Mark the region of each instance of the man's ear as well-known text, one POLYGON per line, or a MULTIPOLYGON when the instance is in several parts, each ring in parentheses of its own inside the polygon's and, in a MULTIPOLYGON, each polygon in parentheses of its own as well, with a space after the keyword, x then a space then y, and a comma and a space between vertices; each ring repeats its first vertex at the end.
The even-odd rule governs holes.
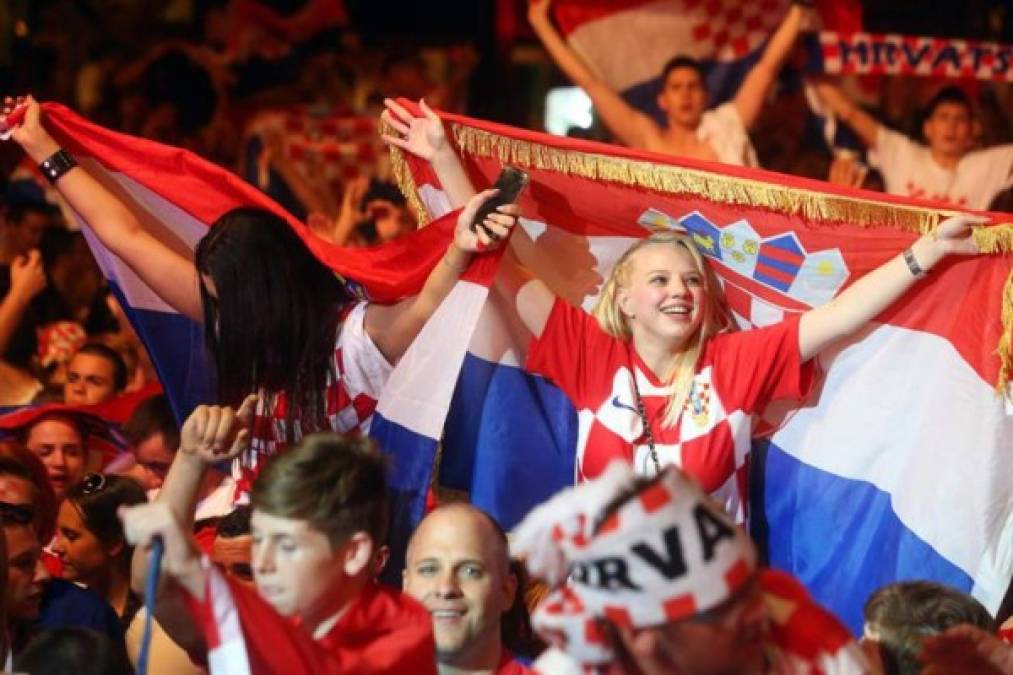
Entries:
POLYGON ((515 601, 519 583, 517 575, 509 569, 504 579, 502 588, 504 604, 503 607, 504 612, 509 611, 515 601))
POLYGON ((374 546, 371 536, 365 532, 360 531, 353 534, 341 547, 338 561, 346 575, 352 577, 357 576, 368 568, 372 571, 374 559, 374 546))

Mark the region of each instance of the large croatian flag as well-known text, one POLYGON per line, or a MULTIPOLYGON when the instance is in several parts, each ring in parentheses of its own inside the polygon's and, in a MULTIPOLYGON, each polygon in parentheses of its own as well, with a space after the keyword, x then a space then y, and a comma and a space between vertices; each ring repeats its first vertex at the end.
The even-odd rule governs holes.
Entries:
MULTIPOLYGON (((112 190, 136 215, 145 228, 164 243, 189 256, 212 223, 231 208, 253 205, 275 212, 287 220, 318 258, 371 300, 390 303, 418 292, 433 266, 442 258, 452 237, 455 218, 451 215, 395 243, 371 249, 345 249, 321 240, 262 193, 230 173, 186 151, 117 133, 90 123, 60 105, 45 104, 45 123, 55 138, 77 158, 81 166, 112 190)), ((402 545, 423 511, 439 436, 456 380, 456 374, 499 260, 495 254, 477 257, 395 369, 378 403, 370 434, 392 458, 390 482, 395 498, 395 544, 390 567, 396 575, 402 545)), ((200 326, 164 303, 137 274, 95 238, 88 223, 77 217, 97 261, 150 354, 180 420, 197 404, 213 401, 213 384, 200 326)))
POLYGON ((557 0, 553 5, 554 15, 564 37, 571 46, 609 86, 620 92, 635 107, 660 117, 656 101, 662 68, 675 55, 685 55, 701 61, 707 72, 707 85, 712 106, 732 98, 749 69, 758 59, 767 38, 779 24, 790 4, 789 0, 765 0, 756 2, 689 0, 557 0))
MULTIPOLYGON (((1013 574, 1013 409, 995 392, 998 381, 1009 377, 1009 336, 1001 350, 1003 293, 1013 294, 1013 259, 1007 254, 947 260, 862 332, 819 357, 826 374, 813 398, 793 410, 771 409, 761 419, 752 457, 751 527, 773 566, 792 572, 857 632, 861 626, 861 604, 876 587, 898 579, 931 578, 973 593, 995 611, 1013 574)), ((493 182, 502 164, 516 165, 531 173, 531 186, 520 201, 527 217, 511 243, 523 263, 570 303, 590 310, 613 263, 626 247, 656 228, 688 230, 721 279, 730 304, 743 327, 764 326, 826 302, 857 279, 901 251, 945 215, 943 207, 761 171, 686 160, 528 132, 446 114, 447 128, 478 188, 493 182)), ((574 480, 575 412, 559 390, 522 370, 529 335, 516 317, 511 299, 494 295, 485 308, 464 365, 445 434, 440 484, 464 492, 509 528, 549 494, 574 480)), ((439 210, 443 198, 435 178, 418 159, 395 155, 393 161, 414 208, 439 210)), ((1011 225, 976 234, 1009 251, 1013 246, 1011 225)))

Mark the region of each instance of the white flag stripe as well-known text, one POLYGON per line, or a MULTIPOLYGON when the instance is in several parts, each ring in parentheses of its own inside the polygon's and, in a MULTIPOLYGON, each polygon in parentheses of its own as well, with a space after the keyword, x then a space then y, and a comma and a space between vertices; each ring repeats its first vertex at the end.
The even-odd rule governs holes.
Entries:
POLYGON ((975 595, 992 611, 996 610, 1006 589, 1013 564, 1013 486, 1008 479, 1008 468, 996 464, 1013 452, 1013 417, 1004 414, 1002 401, 946 340, 938 336, 888 325, 872 325, 850 342, 820 355, 827 374, 817 406, 799 408, 772 440, 802 462, 840 476, 869 482, 890 495, 894 512, 907 527, 975 580, 975 595))

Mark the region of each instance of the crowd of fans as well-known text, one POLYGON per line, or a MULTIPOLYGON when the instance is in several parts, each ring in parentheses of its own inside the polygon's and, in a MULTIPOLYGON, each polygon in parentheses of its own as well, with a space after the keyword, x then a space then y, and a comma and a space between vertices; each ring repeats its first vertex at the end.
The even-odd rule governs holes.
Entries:
MULTIPOLYGON (((649 481, 594 454, 583 455, 582 483, 537 509, 509 537, 492 517, 463 502, 445 502, 427 513, 408 543, 401 591, 377 582, 389 563, 387 466, 369 442, 317 431, 354 431, 315 423, 339 385, 376 399, 390 370, 474 252, 497 245, 516 221, 517 209, 503 206, 469 235, 467 226, 489 193, 476 194, 459 165, 440 161, 446 138, 426 105, 418 118, 387 98, 425 99, 432 108, 468 113, 471 77, 488 53, 471 44, 368 44, 339 0, 198 0, 139 3, 44 2, 0 18, 12 24, 6 75, 12 88, 65 104, 104 126, 190 150, 242 175, 334 244, 356 247, 386 242, 417 226, 390 173, 375 125, 382 112, 399 147, 430 162, 461 213, 457 237, 416 301, 399 310, 355 302, 279 221, 244 212, 221 223, 181 268, 174 252, 131 243, 129 222, 95 227, 114 203, 79 171, 61 179, 59 192, 38 176, 32 143, 47 140, 29 128, 0 149, 0 406, 35 404, 0 440, 0 568, 6 587, 1 637, 4 671, 132 673, 141 648, 149 548, 157 536, 165 545, 163 580, 156 592, 149 673, 199 673, 239 653, 212 618, 223 595, 236 605, 251 673, 571 673, 747 673, 762 672, 1011 674, 1011 594, 994 617, 971 596, 935 583, 915 581, 886 585, 866 601, 865 632, 858 642, 792 578, 764 567, 744 532, 696 485, 708 477, 662 467, 650 441, 656 476, 649 481), (214 326, 211 338, 223 406, 201 406, 179 426, 149 359, 88 247, 74 214, 84 217, 119 256, 160 276, 169 304, 214 326), (255 335, 307 333, 303 349, 252 343, 237 295, 257 282, 274 294, 315 295, 305 308, 278 296, 276 325, 255 335), (294 261, 284 287, 252 263, 255 253, 282 247, 294 261), (222 254, 224 243, 248 253, 237 262, 222 254), (82 203, 67 194, 69 180, 82 187, 82 203), (68 33, 68 20, 92 29, 68 33), (224 470, 235 459, 244 471, 224 470)), ((733 99, 710 110, 700 63, 677 56, 664 68, 658 99, 666 124, 636 110, 602 82, 556 31, 547 0, 534 0, 527 9, 534 40, 546 48, 542 65, 586 90, 600 122, 584 135, 676 156, 753 166, 978 209, 1013 210, 1013 85, 964 87, 890 78, 870 104, 869 87, 823 79, 810 81, 812 95, 871 151, 867 167, 857 152, 829 149, 809 121, 804 93, 781 74, 813 17, 806 3, 793 4, 733 99)), ((612 350, 612 337, 563 344, 567 330, 591 333, 549 293, 536 289, 542 308, 521 314, 537 339, 534 369, 567 389, 558 350, 612 350)), ((834 337, 813 321, 786 327, 801 349, 796 370, 768 373, 787 390, 807 377, 804 363, 834 337)), ((637 251, 668 251, 662 265, 689 265, 690 244, 652 239, 623 257, 610 288, 629 283, 637 251)), ((596 318, 639 347, 618 295, 596 318)), ((688 285, 711 286, 699 261, 688 285)), ((538 112, 513 121, 534 127, 538 112)))
MULTIPOLYGON (((340 2, 241 2, 205 1, 132 3, 131 9, 103 14, 102 30, 84 29, 68 41, 65 23, 105 11, 105 3, 41 2, 10 18, 13 37, 0 73, 8 90, 34 90, 37 99, 63 102, 106 127, 187 148, 246 177, 332 242, 354 246, 383 242, 415 228, 413 217, 391 179, 374 127, 385 96, 424 97, 433 108, 468 113, 471 77, 485 53, 465 42, 447 45, 367 44, 340 2), (141 46, 132 37, 140 32, 151 37, 141 46)), ((760 166, 797 175, 977 208, 1007 209, 1013 87, 1000 83, 948 84, 927 78, 882 77, 870 82, 809 81, 818 101, 857 136, 855 148, 828 148, 796 78, 782 77, 802 33, 816 25, 810 11, 795 6, 729 103, 712 108, 697 62, 677 57, 665 67, 658 104, 668 117, 664 128, 607 87, 557 33, 549 17, 550 0, 529 4, 531 32, 546 49, 543 70, 557 63, 563 76, 591 94, 599 121, 589 131, 573 127, 573 134, 689 157, 760 166), (861 161, 862 145, 870 150, 869 162, 861 161)), ((0 354, 1 404, 60 400, 68 361, 84 342, 104 344, 119 352, 128 370, 124 389, 132 392, 155 380, 153 369, 102 277, 73 218, 39 182, 21 153, 8 144, 0 149, 4 202, 0 258, 0 354)), ((536 127, 543 111, 537 108, 505 120, 536 127)), ((543 90, 548 77, 525 83, 520 67, 518 88, 543 90)))

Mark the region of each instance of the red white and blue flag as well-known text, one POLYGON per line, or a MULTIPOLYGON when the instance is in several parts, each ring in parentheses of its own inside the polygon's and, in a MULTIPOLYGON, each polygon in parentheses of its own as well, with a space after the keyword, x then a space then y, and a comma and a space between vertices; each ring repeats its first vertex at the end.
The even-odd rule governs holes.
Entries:
MULTIPOLYGON (((213 222, 229 210, 241 206, 257 206, 284 216, 318 258, 347 280, 351 288, 377 302, 392 302, 417 293, 434 265, 442 258, 453 234, 454 217, 448 217, 391 244, 373 249, 344 249, 320 239, 260 191, 225 170, 186 151, 103 129, 59 105, 45 104, 45 124, 57 140, 75 156, 81 166, 112 190, 134 213, 146 229, 165 244, 189 255, 213 222)), ((395 501, 394 536, 402 545, 423 511, 439 436, 454 387, 456 373, 498 261, 496 254, 478 257, 396 367, 379 401, 369 433, 392 458, 389 480, 395 501)), ((86 222, 75 214, 99 265, 135 329, 149 350, 158 375, 180 421, 198 404, 214 401, 212 367, 205 352, 202 327, 171 308, 131 269, 100 242, 86 222)), ((390 568, 398 573, 402 548, 394 546, 390 568)))
POLYGON ((776 28, 790 5, 789 0, 765 0, 754 2, 731 0, 558 0, 552 4, 554 16, 565 39, 606 84, 618 91, 636 108, 660 115, 655 101, 660 85, 660 74, 667 61, 677 55, 685 55, 700 61, 707 71, 707 84, 712 106, 731 99, 748 70, 758 59, 767 38, 776 28))
MULTIPOLYGON (((997 381, 1009 379, 1009 307, 1013 286, 1013 259, 1007 254, 947 260, 864 330, 819 356, 825 374, 815 398, 794 409, 769 409, 760 420, 751 456, 751 528, 772 566, 791 572, 855 631, 861 630, 861 605, 873 589, 899 579, 932 578, 972 593, 994 612, 1013 575, 1013 480, 1006 468, 1013 453, 1013 407, 996 393, 997 381)), ((688 229, 720 278, 741 326, 764 326, 823 303, 903 249, 946 214, 942 206, 874 193, 853 191, 775 173, 686 160, 540 134, 446 114, 445 123, 477 187, 491 184, 504 163, 528 170, 532 183, 520 202, 527 217, 511 243, 523 263, 573 305, 591 308, 614 261, 631 243, 659 227, 688 229)), ((495 296, 485 309, 466 358, 445 432, 440 484, 470 493, 472 501, 511 528, 531 507, 573 480, 578 426, 575 411, 558 389, 522 369, 529 337, 508 301, 495 296)), ((440 208, 440 188, 425 164, 407 156, 404 188, 417 208, 440 208)), ((1008 226, 988 233, 1009 251, 1013 242, 1008 226)))
MULTIPOLYGON (((762 0, 754 2, 738 0, 557 0, 553 4, 553 13, 562 34, 570 45, 605 83, 620 93, 630 104, 664 122, 664 116, 656 102, 663 67, 673 56, 682 55, 696 59, 704 67, 710 106, 715 106, 733 98, 750 69, 759 59, 768 38, 777 28, 791 4, 789 0, 762 0)), ((853 0, 821 0, 815 4, 823 27, 847 36, 861 29, 861 5, 853 0)), ((808 55, 807 70, 821 70, 824 57, 819 37, 806 38, 808 55)), ((835 147, 857 147, 857 141, 845 133, 836 138, 836 126, 827 132, 830 144, 835 147)))
MULTIPOLYGON (((972 592, 994 611, 1009 583, 1013 566, 1013 483, 1006 468, 1012 447, 1013 413, 993 387, 1008 375, 1009 346, 996 350, 1003 335, 1003 291, 1013 297, 1009 254, 947 261, 855 338, 821 356, 826 375, 817 399, 789 416, 782 410, 769 410, 766 428, 779 430, 753 447, 752 526, 773 565, 794 574, 857 631, 862 601, 879 585, 901 578, 932 578, 972 592)), ((528 217, 513 241, 520 257, 563 298, 589 308, 619 253, 654 228, 680 227, 691 231, 723 281, 733 309, 745 325, 765 325, 824 301, 904 248, 941 216, 933 205, 871 193, 859 193, 768 172, 676 159, 609 146, 548 136, 447 115, 448 128, 477 186, 490 185, 504 162, 525 167, 533 180, 521 203, 528 217)), ((440 483, 469 491, 472 499, 510 528, 533 506, 573 480, 577 422, 573 407, 555 387, 522 371, 527 337, 509 303, 496 296, 481 302, 496 260, 487 260, 462 281, 401 362, 379 403, 373 429, 394 459, 393 487, 407 499, 401 527, 409 528, 427 488, 446 401, 449 405, 440 483), (450 400, 458 368, 462 375, 450 400)), ((83 164, 126 198, 150 230, 176 245, 191 247, 213 221, 231 207, 247 204, 279 209, 254 189, 219 168, 182 151, 100 129, 58 106, 46 106, 49 129, 83 164)), ((127 307, 181 413, 199 397, 193 385, 207 381, 200 330, 165 306, 129 269, 90 238, 101 266, 127 307)), ((300 223, 289 220, 320 259, 362 286, 378 302, 411 295, 445 249, 453 224, 445 218, 392 245, 351 253, 313 238, 300 223)), ((394 167, 419 214, 446 201, 425 164, 394 154, 394 167)))

